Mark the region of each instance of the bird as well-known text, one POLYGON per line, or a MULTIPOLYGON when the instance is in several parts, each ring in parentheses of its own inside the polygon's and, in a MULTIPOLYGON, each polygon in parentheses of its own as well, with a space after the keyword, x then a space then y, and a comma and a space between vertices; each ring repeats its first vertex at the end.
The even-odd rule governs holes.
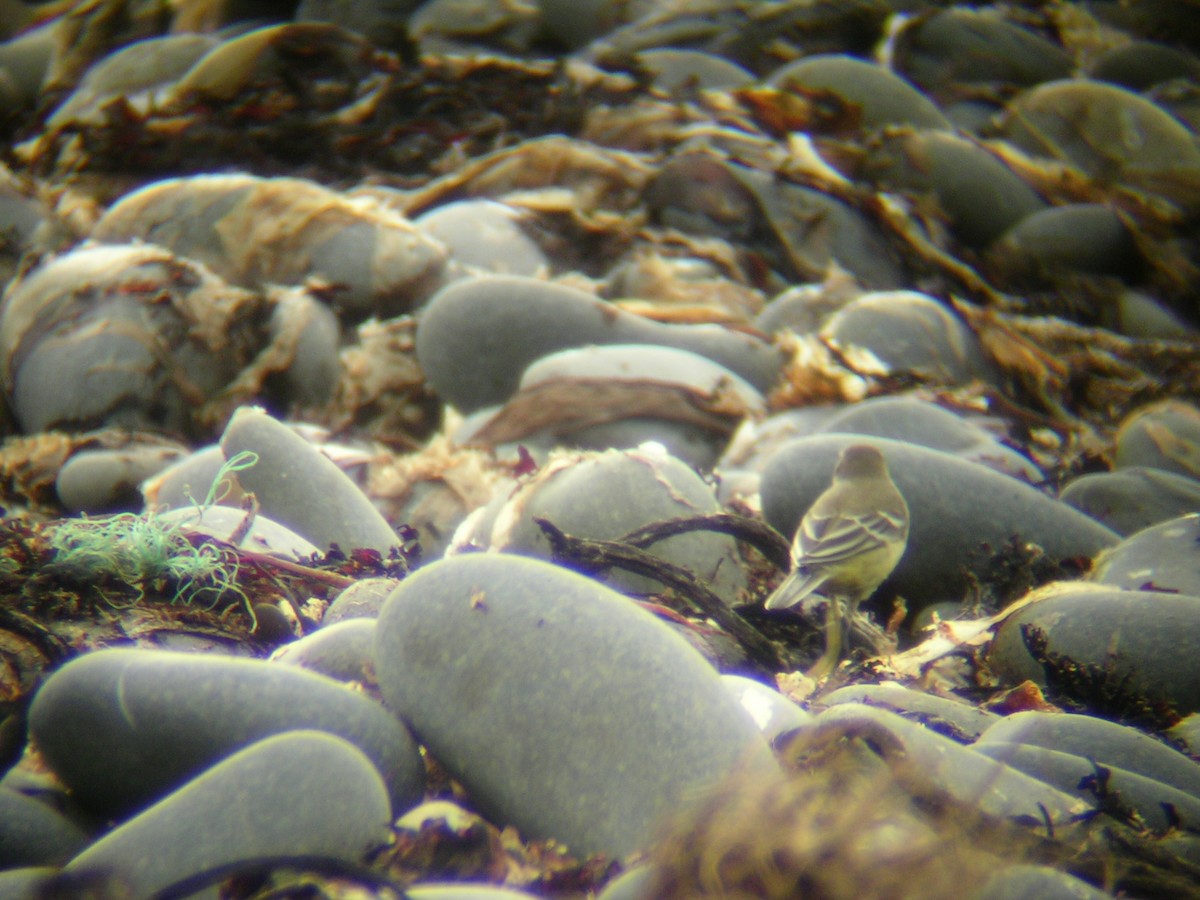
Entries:
POLYGON ((906 550, 909 530, 909 510, 906 502, 890 476, 882 453, 874 445, 852 444, 842 449, 835 467, 831 485, 817 498, 802 519, 791 545, 792 571, 764 603, 767 610, 791 608, 812 595, 826 598, 825 652, 808 674, 813 678, 829 676, 839 663, 849 622, 859 603, 871 596, 897 565, 906 550))

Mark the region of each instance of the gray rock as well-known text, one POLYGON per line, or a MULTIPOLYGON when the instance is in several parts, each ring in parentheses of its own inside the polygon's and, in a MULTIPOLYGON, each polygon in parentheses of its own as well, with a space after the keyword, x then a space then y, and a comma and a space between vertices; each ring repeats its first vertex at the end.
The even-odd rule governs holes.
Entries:
POLYGON ((1046 713, 1031 710, 1017 713, 996 720, 978 739, 977 745, 995 741, 1028 744, 1091 758, 1102 764, 1114 765, 1172 786, 1200 797, 1200 766, 1174 748, 1139 731, 1095 716, 1060 713, 1046 713))
POLYGON ((354 864, 388 839, 391 814, 387 791, 376 769, 362 752, 346 741, 324 732, 294 731, 264 739, 237 752, 99 840, 67 865, 67 874, 115 873, 129 886, 129 897, 181 896, 246 866, 286 865, 318 860, 335 860, 354 864))
MULTIPOLYGON (((545 518, 570 536, 598 539, 615 539, 644 526, 677 517, 709 514, 721 511, 711 488, 684 463, 649 447, 628 451, 613 451, 561 459, 544 467, 507 500, 487 530, 474 536, 474 542, 493 550, 550 557, 550 545, 534 518, 545 518)), ((729 603, 733 603, 747 584, 734 537, 713 532, 695 531, 669 537, 646 548, 650 554, 688 570, 729 603)), ((663 585, 648 577, 615 569, 602 575, 603 580, 625 591, 648 593, 661 590, 663 585)))
POLYGON ((1200 479, 1200 408, 1193 404, 1173 399, 1142 406, 1123 420, 1116 436, 1115 465, 1119 468, 1134 466, 1145 466, 1157 468, 1200 479))
POLYGON ((889 373, 910 373, 941 384, 960 384, 974 379, 993 380, 994 371, 970 329, 947 307, 930 296, 915 291, 898 290, 872 292, 856 297, 831 316, 821 329, 820 335, 850 356, 868 350, 889 373))
POLYGON ((244 406, 233 415, 221 439, 221 446, 228 460, 246 450, 258 455, 257 464, 237 472, 237 480, 243 489, 256 495, 263 514, 292 529, 325 552, 334 543, 347 552, 359 548, 373 548, 385 555, 401 546, 397 535, 363 492, 326 456, 289 428, 259 409, 244 406))
POLYGON ((75 824, 39 800, 5 787, 0 787, 0 869, 34 866, 60 865, 80 851, 88 842, 88 836, 75 824))
POLYGON ((667 325, 636 316, 574 288, 530 278, 494 275, 456 282, 437 292, 420 312, 416 342, 419 363, 436 392, 465 413, 502 402, 515 392, 524 369, 533 361, 557 351, 590 344, 637 343, 663 345, 691 351, 722 364, 764 392, 771 386, 783 362, 777 351, 762 340, 715 325, 667 325))
POLYGON ((1196 565, 1196 550, 1200 537, 1200 514, 1193 513, 1143 529, 1102 554, 1087 578, 1100 584, 1132 590, 1151 590, 1200 596, 1200 570, 1196 565))
POLYGON ((1028 458, 1006 446, 983 428, 936 404, 908 396, 889 396, 869 399, 847 405, 818 427, 820 433, 851 433, 872 435, 917 444, 950 453, 1030 482, 1041 482, 1045 476, 1028 458))
POLYGON ((1011 615, 1000 626, 988 656, 988 665, 1005 681, 1016 684, 1028 679, 1053 689, 1099 713, 1128 715, 1155 704, 1165 704, 1183 715, 1200 709, 1200 663, 1193 649, 1200 643, 1200 597, 1079 585, 1076 590, 1060 593, 1028 606, 1011 615))
POLYGON ((1068 873, 1043 865, 1020 864, 1006 867, 992 876, 980 890, 969 895, 970 900, 1025 900, 1034 896, 1040 900, 1108 900, 1109 894, 1068 873))
POLYGON ((514 208, 490 199, 478 198, 452 202, 427 211, 414 220, 414 224, 446 246, 454 262, 499 274, 533 276, 550 269, 550 261, 538 245, 521 227, 523 216, 514 208))
POLYGON ((343 621, 356 618, 377 618, 384 602, 400 581, 396 579, 382 578, 361 579, 339 593, 326 610, 322 618, 322 626, 328 626, 343 621))
POLYGON ((538 560, 498 554, 475 554, 434 562, 403 581, 385 605, 377 625, 375 653, 377 675, 387 703, 411 725, 435 758, 463 783, 477 807, 498 824, 514 824, 528 838, 554 838, 578 855, 600 852, 620 857, 648 847, 662 821, 686 798, 718 782, 741 764, 769 778, 778 775, 777 765, 758 729, 702 657, 668 627, 627 599, 583 576, 538 560))
POLYGON ((1089 558, 1117 542, 1118 536, 1088 517, 1021 482, 983 466, 919 446, 880 438, 867 439, 848 435, 819 435, 794 441, 780 449, 765 467, 760 487, 765 519, 783 534, 791 536, 804 512, 829 484, 836 456, 846 444, 868 442, 882 449, 892 476, 910 508, 911 525, 907 551, 888 582, 915 608, 937 601, 961 599, 968 585, 963 570, 981 572, 986 556, 999 550, 1015 536, 1040 546, 1051 560, 1089 558))
POLYGON ((135 510, 141 506, 138 487, 146 479, 158 473, 185 455, 185 451, 178 447, 146 443, 117 449, 90 449, 73 454, 60 470, 55 481, 55 490, 65 509, 71 512, 101 513, 135 510))
POLYGON ((787 64, 771 73, 767 81, 770 86, 785 90, 829 92, 860 113, 862 129, 873 129, 892 124, 905 124, 919 127, 951 130, 950 123, 934 104, 905 79, 874 63, 841 54, 816 54, 787 64))
POLYGON ((743 676, 722 673, 720 680, 753 719, 766 739, 774 743, 776 739, 812 722, 813 715, 774 689, 760 682, 743 676))
POLYGON ((942 790, 956 800, 977 808, 987 815, 1043 822, 1048 818, 1065 826, 1089 808, 1085 802, 1054 789, 1042 782, 889 711, 855 703, 845 703, 830 707, 818 715, 812 729, 813 741, 821 741, 839 734, 865 739, 898 768, 897 774, 917 790, 942 790))
POLYGON ((1175 818, 1183 829, 1194 829, 1200 822, 1200 799, 1154 779, 1108 764, 1098 767, 1095 761, 1087 757, 1038 746, 999 741, 973 745, 975 750, 1042 781, 1065 793, 1072 794, 1107 812, 1106 803, 1114 803, 1113 813, 1119 818, 1131 812, 1136 813, 1149 828, 1162 833, 1175 826, 1175 818))
POLYGON ((375 620, 368 618, 352 618, 322 628, 298 640, 280 647, 271 657, 272 662, 299 667, 324 675, 339 681, 364 681, 371 666, 371 650, 374 638, 375 620))
POLYGON ((335 733, 361 747, 383 774, 397 809, 405 808, 422 795, 425 771, 414 743, 402 724, 371 699, 317 673, 260 661, 145 650, 106 649, 77 658, 52 675, 35 696, 29 715, 30 731, 48 763, 86 808, 110 816, 144 807, 226 755, 254 741, 282 731, 313 727, 335 733))
POLYGON ((877 685, 847 685, 821 697, 820 703, 828 707, 845 703, 858 703, 885 709, 925 725, 935 731, 961 741, 972 741, 1001 718, 995 714, 981 710, 963 701, 938 696, 905 687, 896 682, 885 682, 877 685))
POLYGON ((1200 480, 1160 469, 1150 467, 1132 466, 1110 472, 1085 475, 1070 482, 1060 491, 1060 499, 1108 526, 1121 535, 1129 535, 1155 524, 1200 509, 1200 480))

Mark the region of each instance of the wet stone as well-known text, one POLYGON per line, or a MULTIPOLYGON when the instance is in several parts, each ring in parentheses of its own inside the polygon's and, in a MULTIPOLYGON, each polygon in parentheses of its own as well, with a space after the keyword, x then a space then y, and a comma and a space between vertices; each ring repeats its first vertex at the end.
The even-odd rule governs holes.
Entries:
POLYGON ((483 813, 498 825, 513 824, 528 838, 554 838, 578 855, 597 852, 620 856, 648 848, 662 821, 683 800, 715 784, 739 765, 770 778, 777 766, 753 721, 699 654, 664 624, 626 598, 585 577, 541 561, 508 555, 474 554, 431 563, 405 580, 386 603, 377 626, 375 653, 377 675, 387 704, 411 725, 435 758, 462 782, 483 813))
POLYGON ((230 752, 271 734, 302 728, 319 728, 341 736, 362 748, 383 774, 397 810, 415 802, 424 788, 424 770, 416 746, 403 726, 375 702, 330 679, 297 668, 260 661, 145 650, 106 649, 82 656, 57 671, 36 694, 30 713, 30 731, 50 766, 86 808, 105 815, 128 813, 158 799, 230 752))
MULTIPOLYGON (((961 598, 969 585, 963 570, 984 573, 988 557, 1009 543, 1013 536, 1038 545, 1051 560, 1089 559, 1118 541, 1118 535, 1083 514, 1021 482, 989 468, 934 450, 881 437, 865 441, 882 449, 891 475, 909 506, 911 524, 907 550, 888 582, 908 602, 910 611, 934 602, 961 598)), ((773 455, 763 470, 761 489, 764 518, 782 534, 791 536, 805 511, 828 486, 837 454, 845 445, 864 441, 862 437, 831 434, 802 438, 785 445, 773 455)))
POLYGON ((392 815, 386 788, 372 762, 353 744, 325 732, 298 730, 266 738, 229 756, 134 818, 122 824, 72 860, 65 869, 68 874, 115 873, 135 897, 183 895, 218 881, 239 870, 330 860, 358 864, 369 851, 387 842, 392 815))
POLYGON ((1200 639, 1200 598, 1177 594, 1076 586, 1016 612, 1000 625, 988 656, 988 665, 1007 683, 1016 684, 1028 680, 1062 693, 1068 699, 1103 714, 1138 715, 1160 703, 1183 715, 1200 709, 1200 666, 1192 649, 1200 639))

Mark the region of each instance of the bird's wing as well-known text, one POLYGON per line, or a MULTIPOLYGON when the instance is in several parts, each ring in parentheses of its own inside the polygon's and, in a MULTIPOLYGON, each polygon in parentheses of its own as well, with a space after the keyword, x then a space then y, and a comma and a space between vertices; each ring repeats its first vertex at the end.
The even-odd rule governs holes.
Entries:
POLYGON ((903 540, 905 536, 905 521, 900 517, 886 512, 873 511, 856 515, 843 514, 827 517, 809 515, 802 521, 799 543, 800 554, 796 564, 807 566, 826 566, 839 563, 863 553, 903 540))

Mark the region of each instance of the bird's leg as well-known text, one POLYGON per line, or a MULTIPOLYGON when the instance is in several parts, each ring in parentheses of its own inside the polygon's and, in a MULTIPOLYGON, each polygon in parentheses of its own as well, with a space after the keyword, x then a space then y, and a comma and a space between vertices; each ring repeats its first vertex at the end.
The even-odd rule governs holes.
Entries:
POLYGON ((823 654, 806 674, 811 678, 818 681, 833 673, 840 661, 847 622, 843 619, 840 599, 830 595, 827 602, 825 628, 825 648, 823 654))

